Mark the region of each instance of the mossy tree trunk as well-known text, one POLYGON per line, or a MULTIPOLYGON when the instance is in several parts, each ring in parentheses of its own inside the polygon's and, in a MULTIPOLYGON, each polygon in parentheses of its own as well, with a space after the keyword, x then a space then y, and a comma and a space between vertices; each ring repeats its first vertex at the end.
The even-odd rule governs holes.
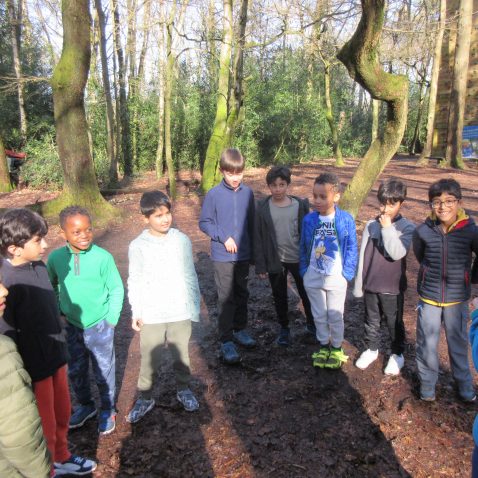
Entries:
POLYGON ((373 141, 357 169, 352 180, 341 197, 340 205, 355 217, 361 205, 366 198, 374 183, 386 165, 396 152, 402 139, 407 119, 408 79, 402 75, 396 75, 384 72, 379 61, 379 44, 384 20, 385 0, 361 0, 362 8, 361 19, 353 36, 343 47, 338 54, 338 58, 347 68, 351 77, 370 93, 373 98, 386 102, 388 107, 387 118, 383 133, 373 141))
POLYGON ((12 185, 10 179, 7 161, 6 155, 4 147, 2 138, 0 136, 0 192, 9 192, 13 190, 12 185))
POLYGON ((228 105, 229 83, 233 31, 232 0, 224 0, 223 5, 223 41, 220 53, 220 62, 218 78, 216 114, 212 132, 207 149, 203 168, 201 186, 202 190, 206 192, 214 186, 215 182, 217 167, 224 144, 224 139, 226 130, 228 114, 228 105))
POLYGON ((472 28, 473 0, 460 0, 459 16, 456 42, 452 84, 450 98, 448 124, 446 142, 445 160, 441 166, 444 167, 452 167, 462 169, 465 167, 462 156, 462 134, 464 123, 465 104, 466 98, 469 58, 472 28))
POLYGON ((372 125, 371 138, 372 142, 375 141, 378 136, 379 126, 380 103, 380 101, 376 100, 377 99, 372 99, 371 101, 372 117, 372 125))
POLYGON ((427 135, 424 147, 417 164, 422 165, 427 165, 432 151, 434 126, 438 85, 438 81, 440 69, 443 38, 445 27, 447 0, 440 0, 440 15, 434 50, 432 71, 430 83, 427 122, 427 135))
POLYGON ((96 178, 88 140, 87 124, 84 105, 84 91, 88 76, 91 52, 90 45, 90 15, 88 5, 88 0, 62 0, 63 46, 60 60, 55 68, 51 82, 53 91, 54 113, 58 150, 63 169, 64 183, 63 191, 59 197, 45 206, 44 211, 48 216, 57 214, 63 207, 73 204, 78 204, 88 208, 94 216, 106 219, 115 214, 114 208, 101 197, 96 178))

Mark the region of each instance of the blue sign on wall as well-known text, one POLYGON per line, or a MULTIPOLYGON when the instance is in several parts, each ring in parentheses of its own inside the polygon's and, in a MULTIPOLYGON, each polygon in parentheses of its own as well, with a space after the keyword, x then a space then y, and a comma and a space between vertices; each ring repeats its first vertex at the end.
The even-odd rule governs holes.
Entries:
POLYGON ((471 126, 465 126, 463 129, 462 139, 463 137, 462 146, 462 156, 465 158, 478 158, 478 125, 471 126))

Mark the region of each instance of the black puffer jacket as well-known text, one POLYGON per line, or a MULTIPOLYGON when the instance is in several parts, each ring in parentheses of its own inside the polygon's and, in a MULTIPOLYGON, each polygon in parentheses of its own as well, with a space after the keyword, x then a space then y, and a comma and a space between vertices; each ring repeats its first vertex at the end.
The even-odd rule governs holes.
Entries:
POLYGON ((439 222, 428 217, 424 223, 416 228, 413 239, 413 249, 420 266, 417 283, 417 290, 420 297, 440 303, 462 302, 470 298, 470 283, 478 283, 478 271, 476 258, 472 269, 472 252, 478 254, 478 228, 471 218, 463 214, 463 219, 459 220, 453 229, 445 234, 440 227, 439 222))
POLYGON ((45 264, 41 260, 16 266, 11 265, 8 261, 4 260, 0 268, 3 284, 10 290, 4 316, 6 322, 15 329, 14 338, 26 369, 34 382, 42 380, 54 374, 56 370, 67 363, 68 355, 66 340, 63 332, 57 300, 55 293, 49 279, 45 264))

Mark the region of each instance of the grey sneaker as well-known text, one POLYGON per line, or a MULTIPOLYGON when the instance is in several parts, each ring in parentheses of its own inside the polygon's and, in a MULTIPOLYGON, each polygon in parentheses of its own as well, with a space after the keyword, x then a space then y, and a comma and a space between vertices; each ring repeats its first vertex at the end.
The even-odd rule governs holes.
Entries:
POLYGON ((238 353, 234 344, 232 341, 228 341, 221 344, 221 354, 223 361, 227 364, 235 364, 239 363, 241 359, 239 353, 238 353))
POLYGON ((149 399, 138 398, 135 403, 133 407, 126 417, 126 421, 133 424, 139 422, 146 414, 152 410, 155 405, 155 399, 149 399))
POLYGON ((97 468, 96 462, 79 456, 71 455, 69 459, 61 463, 55 462, 54 467, 55 476, 72 475, 80 476, 90 474, 97 468))
POLYGON ((199 405, 197 400, 190 389, 185 389, 177 392, 177 399, 183 406, 186 411, 191 412, 198 410, 199 405))
POLYGON ((96 408, 92 403, 87 405, 80 405, 73 413, 70 418, 69 427, 71 429, 79 428, 83 426, 86 422, 88 420, 96 416, 97 412, 96 408))
POLYGON ((249 348, 256 346, 256 341, 244 330, 239 330, 241 331, 234 332, 233 335, 235 341, 240 345, 249 348))

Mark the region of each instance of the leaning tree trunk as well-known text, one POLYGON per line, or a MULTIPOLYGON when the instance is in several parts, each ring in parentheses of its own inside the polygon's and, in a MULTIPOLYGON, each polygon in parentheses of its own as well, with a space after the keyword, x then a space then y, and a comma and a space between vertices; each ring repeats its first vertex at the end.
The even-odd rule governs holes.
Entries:
POLYGON ((13 0, 8 0, 7 4, 11 29, 12 52, 15 75, 17 83, 17 91, 20 125, 20 129, 23 145, 26 141, 27 133, 27 122, 24 95, 24 88, 22 78, 20 55, 21 33, 20 35, 21 20, 15 12, 13 0))
POLYGON ((372 125, 371 138, 372 142, 376 140, 378 136, 379 126, 380 103, 380 101, 375 99, 374 99, 371 100, 372 118, 372 125))
POLYGON ((84 93, 89 71, 91 50, 90 45, 90 16, 88 6, 88 0, 62 0, 63 46, 60 60, 54 71, 51 83, 53 91, 54 113, 58 150, 63 169, 64 183, 63 191, 59 197, 46 205, 44 212, 48 215, 55 215, 64 207, 73 204, 78 204, 88 208, 93 215, 106 219, 115 214, 113 207, 103 199, 99 191, 89 147, 86 118, 84 104, 84 93))
POLYGON ((464 122, 465 104, 466 99, 469 58, 472 28, 473 0, 461 0, 460 5, 453 74, 453 78, 451 90, 446 145, 445 160, 442 165, 444 167, 452 167, 462 169, 465 167, 462 157, 462 134, 464 122))
POLYGON ((103 89, 104 89, 106 108, 106 121, 107 143, 107 152, 109 160, 109 179, 110 187, 116 185, 118 181, 118 177, 115 147, 114 118, 113 105, 111 93, 111 88, 109 74, 106 41, 106 27, 105 16, 101 2, 101 0, 95 0, 96 12, 97 10, 100 35, 100 53, 102 69, 103 89))
POLYGON ((396 75, 384 72, 379 61, 379 43, 384 20, 385 0, 361 0, 362 6, 362 16, 355 32, 351 39, 344 45, 338 55, 339 60, 345 65, 349 72, 350 76, 367 90, 373 98, 386 102, 388 106, 387 119, 382 135, 373 141, 357 169, 352 180, 346 189, 340 202, 341 206, 348 211, 355 217, 377 178, 398 149, 403 136, 407 118, 408 79, 402 75, 396 75))
POLYGON ((226 128, 228 113, 228 101, 231 54, 231 46, 233 34, 232 0, 224 0, 223 25, 223 42, 221 47, 219 72, 217 93, 216 114, 212 132, 209 142, 203 169, 201 187, 204 193, 214 186, 216 170, 224 144, 224 139, 226 128))
POLYGON ((429 156, 431 155, 433 140, 433 131, 435 116, 437 95, 439 72, 440 72, 441 54, 443 38, 445 27, 446 10, 447 0, 440 0, 440 15, 437 35, 435 41, 432 72, 430 84, 427 123, 427 133, 426 142, 417 164, 422 165, 427 165, 429 156))
POLYGON ((4 147, 2 138, 0 136, 0 192, 9 192, 13 190, 12 185, 10 179, 7 161, 6 155, 4 147))

